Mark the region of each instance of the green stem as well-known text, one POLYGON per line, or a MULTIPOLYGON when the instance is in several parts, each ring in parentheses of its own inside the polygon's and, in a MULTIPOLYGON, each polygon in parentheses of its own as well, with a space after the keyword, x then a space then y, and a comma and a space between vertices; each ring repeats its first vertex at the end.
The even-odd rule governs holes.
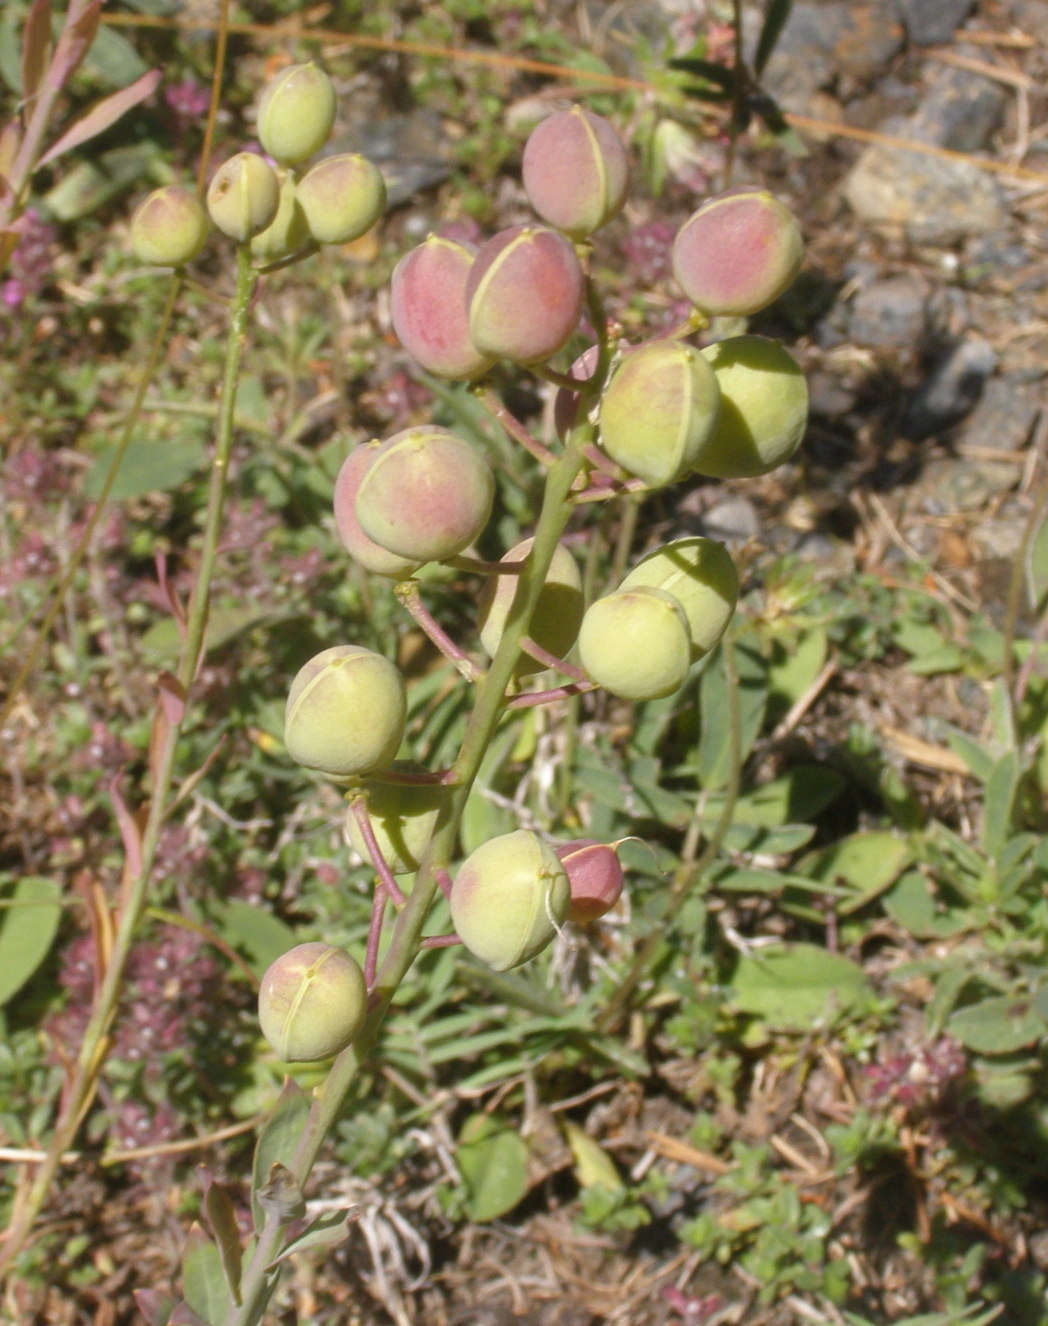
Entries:
MULTIPOLYGON (((65 1152, 71 1148, 81 1122, 94 1097, 105 1054, 106 1042, 120 995, 124 971, 147 900, 162 828, 169 810, 176 752, 186 709, 170 723, 165 741, 158 743, 148 815, 141 839, 141 862, 137 875, 125 894, 109 958, 71 1079, 67 1083, 48 1151, 9 1226, 0 1260, 0 1272, 5 1271, 22 1247, 43 1206, 65 1152)), ((238 272, 222 386, 222 395, 201 557, 188 611, 187 628, 178 670, 178 683, 188 692, 203 653, 210 594, 220 532, 234 432, 233 423, 237 381, 246 338, 247 314, 258 278, 250 267, 250 253, 245 245, 238 252, 238 272)))

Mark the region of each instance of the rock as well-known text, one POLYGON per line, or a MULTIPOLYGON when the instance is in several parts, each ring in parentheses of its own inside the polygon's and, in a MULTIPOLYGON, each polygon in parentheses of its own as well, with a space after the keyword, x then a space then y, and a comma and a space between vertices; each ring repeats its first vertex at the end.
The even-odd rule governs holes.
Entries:
POLYGON ((922 45, 948 42, 956 30, 965 20, 973 8, 974 0, 894 0, 905 26, 910 41, 922 45))
POLYGON ((703 519, 703 529, 706 537, 732 544, 741 544, 758 535, 761 527, 759 515, 753 503, 743 496, 733 495, 722 500, 705 512, 703 519))
POLYGON ((1043 379, 1031 380, 1028 374, 1012 373, 988 381, 978 403, 956 439, 956 446, 1018 452, 1027 445, 1042 407, 1043 379))
MULTIPOLYGON (((882 3, 813 3, 802 0, 792 10, 767 67, 764 86, 786 110, 803 111, 809 109, 811 98, 818 90, 831 87, 844 98, 879 75, 904 44, 901 24, 886 20, 882 3), (838 87, 843 75, 845 87, 838 87)), ((754 13, 746 29, 752 51, 759 31, 762 15, 754 13)))
POLYGON ((912 440, 927 438, 951 426, 971 410, 981 394, 986 381, 996 364, 996 356, 990 345, 981 338, 972 337, 949 348, 939 359, 905 407, 900 428, 901 435, 912 440))
MULTIPOLYGON (((945 66, 936 73, 926 94, 908 124, 908 134, 919 141, 933 144, 959 152, 975 152, 990 146, 992 137, 1001 124, 1006 110, 1008 94, 1002 85, 963 69, 945 66)), ((976 54, 970 48, 965 54, 976 54)))
POLYGON ((926 511, 933 514, 947 514, 957 511, 978 511, 992 498, 1013 487, 1019 476, 1018 468, 1012 464, 988 461, 975 461, 970 458, 936 457, 927 464, 913 493, 926 511))
POLYGON ((851 304, 849 323, 850 338, 858 344, 873 347, 913 348, 924 342, 928 329, 928 306, 929 290, 925 282, 913 275, 903 274, 878 280, 859 290, 851 304))

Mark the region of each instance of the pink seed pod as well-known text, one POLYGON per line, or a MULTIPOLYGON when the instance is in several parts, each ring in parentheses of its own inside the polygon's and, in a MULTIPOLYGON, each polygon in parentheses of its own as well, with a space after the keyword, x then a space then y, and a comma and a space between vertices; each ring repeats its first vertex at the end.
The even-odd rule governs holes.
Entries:
POLYGON ((258 1014, 262 1034, 283 1062, 314 1062, 336 1055, 353 1041, 363 1024, 367 1006, 367 994, 363 972, 352 956, 343 950, 321 942, 299 944, 276 959, 265 972, 259 989, 258 1014))
POLYGON ((517 226, 497 233, 479 249, 466 284, 469 336, 478 352, 524 365, 540 363, 554 356, 567 342, 578 325, 584 298, 584 276, 572 244, 560 233, 544 227, 517 226))
POLYGON ((345 459, 336 477, 333 502, 335 523, 338 534, 351 557, 368 571, 398 581, 408 579, 419 567, 421 563, 390 552, 376 543, 364 533, 356 516, 355 506, 359 487, 364 475, 381 446, 377 440, 356 447, 345 459))
POLYGON ((432 234, 398 262, 391 277, 391 311, 394 330, 401 343, 423 369, 443 379, 469 381, 481 377, 494 364, 496 357, 479 352, 469 338, 466 303, 466 284, 474 262, 475 249, 432 234))
POLYGON ((623 892, 624 874, 614 847, 592 839, 579 839, 557 846, 555 850, 568 875, 572 896, 567 919, 578 924, 586 924, 603 916, 615 906, 623 892))
POLYGON ((191 261, 202 249, 207 239, 210 226, 207 212, 193 191, 182 186, 172 185, 153 190, 138 206, 131 221, 131 244, 137 260, 151 265, 177 267, 191 261))
POLYGON ((750 188, 735 188, 709 199, 685 222, 674 241, 672 259, 675 278, 689 299, 703 312, 713 315, 751 315, 773 302, 792 283, 803 261, 803 240, 797 223, 791 212, 767 191, 750 188))
POLYGON ((629 187, 629 161, 621 138, 608 120, 578 105, 551 115, 536 126, 526 142, 522 163, 522 179, 530 204, 544 221, 575 239, 584 239, 612 219, 624 207, 629 187))
MULTIPOLYGON (((581 576, 574 558, 563 545, 558 544, 528 629, 528 635, 547 653, 563 659, 575 642, 584 610, 581 576)), ((520 581, 519 573, 489 577, 481 594, 478 616, 481 645, 490 658, 496 654, 520 581)), ((519 564, 525 561, 533 546, 533 538, 527 538, 512 548, 500 559, 502 563, 519 564)), ((546 665, 521 652, 514 670, 514 676, 523 677, 545 670, 546 665)))
POLYGON ((419 563, 444 560, 459 554, 479 536, 489 518, 494 496, 494 477, 484 454, 446 428, 425 426, 404 430, 381 444, 360 480, 355 506, 356 519, 366 536, 392 553, 419 563))

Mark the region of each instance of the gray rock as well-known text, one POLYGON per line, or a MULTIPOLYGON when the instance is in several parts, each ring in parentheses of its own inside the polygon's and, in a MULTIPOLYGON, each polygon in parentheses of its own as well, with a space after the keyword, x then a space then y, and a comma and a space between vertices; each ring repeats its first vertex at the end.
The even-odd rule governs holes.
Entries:
POLYGON ((908 134, 918 140, 960 152, 975 152, 989 146, 993 135, 1001 125, 1007 105, 1008 94, 1002 85, 963 69, 946 66, 937 71, 917 110, 908 122, 908 134))
POLYGON ((956 440, 957 446, 1017 452, 1027 445, 1042 407, 1044 387, 1043 380, 1032 381, 1024 374, 1012 373, 988 381, 977 405, 965 423, 956 440))
POLYGON ((929 291, 926 283, 913 275, 900 275, 878 280, 859 290, 851 304, 849 329, 852 340, 861 345, 884 348, 891 347, 912 348, 923 343, 928 330, 928 305, 929 291))
POLYGON ((756 507, 746 497, 733 495, 719 502, 704 513, 703 520, 704 532, 708 537, 730 543, 743 543, 759 534, 761 525, 756 507))
POLYGON ((925 510, 933 514, 947 514, 958 511, 979 510, 992 498, 1012 488, 1020 475, 1016 466, 999 462, 975 461, 970 458, 939 457, 930 461, 925 468, 916 487, 914 495, 925 510))
POLYGON ((918 44, 930 44, 948 42, 960 24, 964 22, 973 8, 974 0, 895 0, 911 41, 918 44))
MULTIPOLYGON (((815 91, 833 86, 844 96, 875 79, 904 44, 901 24, 885 19, 883 3, 854 2, 814 3, 801 0, 793 8, 767 68, 764 82, 767 89, 787 110, 806 110, 815 91), (838 87, 842 79, 847 86, 838 87)), ((751 51, 756 42, 764 10, 752 13, 745 27, 751 51)))
POLYGON ((902 435, 915 441, 926 438, 942 431, 959 421, 973 408, 996 364, 996 356, 989 343, 980 338, 972 337, 950 347, 939 359, 905 407, 900 429, 902 435))

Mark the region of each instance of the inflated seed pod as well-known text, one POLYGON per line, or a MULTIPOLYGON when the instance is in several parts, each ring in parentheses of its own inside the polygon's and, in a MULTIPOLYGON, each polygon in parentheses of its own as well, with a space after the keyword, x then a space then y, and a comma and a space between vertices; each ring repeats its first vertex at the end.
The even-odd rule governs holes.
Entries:
POLYGON ((368 537, 361 528, 356 516, 355 507, 357 495, 363 476, 382 444, 377 441, 356 446, 343 462, 335 481, 333 506, 337 532, 350 555, 368 571, 397 581, 409 578, 421 565, 419 561, 402 557, 383 548, 368 537))
MULTIPOLYGON (((541 648, 558 658, 564 658, 575 642, 584 609, 580 572, 574 558, 566 548, 558 544, 527 633, 541 648)), ((519 574, 488 577, 481 595, 478 616, 481 645, 490 658, 495 656, 520 580, 519 574)), ((508 551, 500 560, 507 564, 523 564, 531 550, 534 539, 527 538, 508 551)), ((545 670, 546 665, 522 652, 514 669, 515 676, 524 677, 545 670)))
POLYGON ((803 439, 808 419, 808 389, 801 367, 779 343, 760 336, 746 335, 721 340, 703 349, 702 354, 712 366, 720 386, 722 407, 717 424, 695 457, 692 469, 699 475, 717 478, 747 478, 766 474, 792 457, 803 439))
POLYGON ((152 191, 138 206, 132 218, 130 230, 132 248, 139 261, 158 266, 179 267, 192 260, 201 250, 206 242, 210 227, 207 212, 193 191, 182 186, 170 185, 152 191))
POLYGON ((681 605, 687 619, 693 659, 707 653, 722 637, 735 611, 739 589, 739 578, 735 564, 724 545, 708 538, 695 536, 675 541, 651 552, 628 573, 620 584, 619 589, 656 588, 672 594, 681 605))
POLYGON ((672 694, 685 681, 691 661, 691 644, 686 614, 676 598, 663 590, 650 588, 619 589, 593 602, 584 615, 578 639, 579 659, 592 680, 623 700, 644 701, 672 694))
POLYGON ((330 79, 314 62, 291 65, 279 73, 267 84, 259 104, 257 115, 258 137, 265 152, 282 165, 295 165, 314 155, 326 142, 333 126, 336 112, 336 95, 330 79))
POLYGON ((244 243, 268 228, 276 217, 280 201, 280 185, 276 172, 263 157, 255 153, 240 152, 219 167, 207 191, 207 208, 212 221, 219 230, 239 243, 244 243))
POLYGON ((492 839, 478 847, 460 866, 453 881, 450 897, 451 916, 456 931, 468 950, 497 971, 504 971, 526 962, 546 947, 566 919, 571 898, 568 876, 555 851, 534 832, 522 829, 492 839))
POLYGON ((402 345, 425 370, 445 379, 467 381, 481 377, 496 361, 496 357, 482 354, 469 338, 465 287, 475 259, 475 248, 432 234, 425 241, 407 254, 397 264, 391 276, 391 317, 394 330, 402 345))
POLYGON ((355 777, 386 768, 393 761, 403 735, 406 713, 406 692, 402 675, 388 659, 363 647, 343 645, 327 649, 312 657, 295 676, 288 697, 285 716, 285 743, 291 758, 304 767, 336 777, 355 777))
POLYGON ((565 345, 578 325, 583 305, 584 277, 573 246, 561 233, 545 227, 519 226, 499 232, 481 247, 471 267, 466 286, 469 337, 478 352, 525 365, 548 360, 565 345))
POLYGON ((278 176, 280 183, 280 194, 277 212, 271 224, 250 241, 251 254, 257 264, 280 262, 305 249, 311 238, 305 215, 298 197, 298 187, 290 173, 282 170, 278 176))
MULTIPOLYGON (((439 784, 413 784, 369 780, 366 785, 368 814, 376 841, 385 860, 395 875, 417 871, 420 858, 435 831, 449 810, 447 789, 439 784)), ((353 848, 370 864, 371 856, 357 817, 350 806, 344 823, 353 848)), ((390 767, 391 772, 414 773, 423 772, 423 767, 413 760, 396 760, 390 767)))
POLYGON ((603 916, 616 905, 623 891, 624 875, 615 847, 590 839, 581 839, 559 845, 555 849, 568 874, 571 893, 571 900, 568 919, 578 924, 586 924, 603 916))
POLYGON ((258 1012, 261 1033, 283 1062, 312 1062, 328 1058, 346 1048, 360 1031, 367 1010, 367 993, 362 969, 346 951, 321 942, 307 942, 293 948, 274 961, 264 975, 259 989, 258 1012))
POLYGON ((531 205, 544 221, 575 239, 585 238, 618 214, 626 200, 629 183, 629 166, 626 150, 614 126, 604 118, 578 105, 551 115, 536 126, 526 142, 522 162, 522 182, 531 205))
POLYGON ((381 172, 369 159, 359 154, 339 154, 322 160, 312 167, 298 183, 298 197, 311 235, 319 243, 338 244, 347 243, 365 234, 382 216, 386 203, 386 185, 381 172))
POLYGON ((367 536, 386 550, 419 563, 444 560, 460 553, 474 541, 487 523, 494 497, 494 477, 482 452, 447 429, 434 425, 406 429, 381 444, 361 477, 354 509, 360 527, 367 536))
POLYGON ((610 459, 653 488, 665 486, 687 473, 715 426, 720 412, 720 388, 710 365, 696 349, 677 341, 661 340, 639 347, 627 355, 614 371, 603 396, 599 412, 600 443, 610 459))
POLYGON ((797 222, 790 211, 766 190, 738 187, 709 199, 684 223, 673 244, 673 274, 689 299, 701 310, 712 315, 750 315, 772 303, 793 281, 803 261, 803 242, 797 222))

